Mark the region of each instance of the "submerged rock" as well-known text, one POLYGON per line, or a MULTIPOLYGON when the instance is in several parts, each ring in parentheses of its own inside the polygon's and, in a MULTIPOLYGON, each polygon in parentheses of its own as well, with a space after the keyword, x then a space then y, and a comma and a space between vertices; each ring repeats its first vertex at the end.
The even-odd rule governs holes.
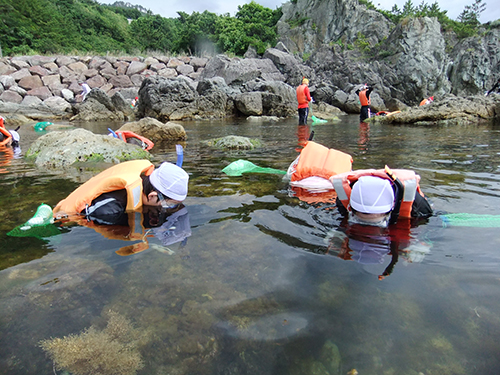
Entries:
POLYGON ((212 139, 204 142, 203 143, 209 146, 224 149, 253 149, 261 146, 260 140, 256 139, 251 139, 246 137, 231 135, 221 138, 212 139))
POLYGON ((62 168, 67 167, 79 162, 99 162, 118 163, 125 160, 144 159, 149 159, 151 154, 136 145, 130 144, 113 137, 102 135, 97 135, 87 130, 81 129, 76 129, 71 131, 57 131, 48 133, 37 139, 26 153, 26 158, 33 160, 39 166, 51 168, 62 168))

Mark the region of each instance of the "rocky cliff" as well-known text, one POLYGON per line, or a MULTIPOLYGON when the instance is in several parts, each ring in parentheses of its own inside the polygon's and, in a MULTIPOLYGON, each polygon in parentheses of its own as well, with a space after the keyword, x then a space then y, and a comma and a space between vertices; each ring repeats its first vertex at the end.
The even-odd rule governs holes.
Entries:
POLYGON ((395 99, 410 105, 417 104, 422 98, 432 95, 442 98, 448 94, 463 95, 474 95, 483 93, 489 89, 500 75, 500 21, 496 21, 489 30, 480 30, 477 37, 459 40, 441 32, 441 26, 435 18, 404 19, 400 24, 394 25, 381 14, 367 8, 356 0, 299 0, 283 5, 283 15, 278 24, 279 39, 289 51, 306 59, 306 64, 312 68, 318 78, 315 83, 322 99, 336 105, 339 97, 352 94, 356 87, 363 83, 374 85, 377 92, 385 103, 395 99))

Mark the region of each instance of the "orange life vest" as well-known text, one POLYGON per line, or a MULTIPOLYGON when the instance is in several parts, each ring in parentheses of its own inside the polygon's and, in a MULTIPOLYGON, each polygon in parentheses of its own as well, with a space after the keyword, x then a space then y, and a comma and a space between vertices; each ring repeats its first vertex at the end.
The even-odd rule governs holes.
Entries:
POLYGON ((308 177, 316 176, 324 178, 328 180, 331 177, 340 173, 351 171, 353 159, 350 155, 334 149, 330 149, 313 141, 308 141, 306 145, 302 150, 299 156, 289 169, 291 173, 291 181, 298 181, 308 177))
MULTIPOLYGON (((340 199, 345 208, 349 208, 349 201, 352 189, 352 185, 362 176, 373 176, 387 179, 392 182, 393 181, 386 172, 385 170, 366 169, 349 172, 333 176, 330 179, 337 193, 338 198, 340 199)), ((422 196, 424 196, 419 186, 420 176, 415 173, 414 171, 401 169, 396 169, 391 172, 400 180, 404 187, 404 190, 399 213, 399 217, 404 218, 410 218, 411 216, 412 207, 416 192, 417 192, 422 196)))
POLYGON ((299 85, 296 90, 298 104, 298 108, 304 108, 308 107, 310 99, 310 95, 309 93, 309 98, 306 91, 307 88, 308 90, 308 86, 304 84, 299 85))
POLYGON ((95 176, 79 187, 66 198, 59 202, 52 212, 59 215, 77 214, 83 211, 86 206, 91 204, 92 200, 104 193, 124 189, 127 191, 127 211, 139 210, 142 206, 142 183, 141 174, 150 175, 154 169, 153 163, 146 160, 134 160, 121 163, 111 167, 95 176))
POLYGON ((369 97, 367 97, 367 90, 363 90, 359 92, 359 99, 362 106, 367 106, 371 104, 371 101, 369 97))
POLYGON ((2 123, 0 127, 0 134, 1 132, 4 136, 4 139, 0 141, 0 146, 8 144, 12 138, 12 136, 10 132, 4 127, 3 123, 3 119, 2 118, 2 123))
POLYGON ((127 142, 128 139, 133 138, 139 139, 143 144, 142 148, 148 151, 153 148, 154 144, 152 141, 147 138, 146 138, 135 133, 130 131, 118 131, 114 132, 119 136, 119 138, 126 142, 127 142))

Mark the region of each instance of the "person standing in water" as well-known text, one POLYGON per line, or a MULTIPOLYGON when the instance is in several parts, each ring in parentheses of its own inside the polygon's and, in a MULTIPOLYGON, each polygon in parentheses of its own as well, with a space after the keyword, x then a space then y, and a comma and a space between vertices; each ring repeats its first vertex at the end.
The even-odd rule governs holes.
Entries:
POLYGON ((373 88, 368 86, 366 83, 365 85, 360 88, 354 93, 359 96, 360 104, 361 102, 360 122, 364 122, 366 119, 371 117, 370 108, 371 101, 370 98, 370 93, 372 92, 373 88))
POLYGON ((309 104, 312 100, 308 86, 310 81, 304 77, 301 85, 297 87, 296 92, 297 97, 298 105, 299 125, 307 125, 307 119, 309 111, 309 104))

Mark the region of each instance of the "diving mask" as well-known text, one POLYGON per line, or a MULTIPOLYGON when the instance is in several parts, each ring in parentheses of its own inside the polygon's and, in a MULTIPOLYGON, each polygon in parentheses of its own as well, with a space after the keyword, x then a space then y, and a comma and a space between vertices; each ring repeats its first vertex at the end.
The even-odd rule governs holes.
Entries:
POLYGON ((158 201, 159 201, 163 209, 169 209, 176 208, 179 204, 180 203, 170 204, 168 202, 169 199, 165 197, 162 193, 157 190, 156 192, 157 192, 158 201))
POLYGON ((348 222, 351 224, 367 225, 371 226, 375 226, 381 228, 387 228, 389 224, 390 213, 385 214, 378 216, 374 216, 370 214, 361 214, 364 216, 351 212, 349 212, 348 222))

